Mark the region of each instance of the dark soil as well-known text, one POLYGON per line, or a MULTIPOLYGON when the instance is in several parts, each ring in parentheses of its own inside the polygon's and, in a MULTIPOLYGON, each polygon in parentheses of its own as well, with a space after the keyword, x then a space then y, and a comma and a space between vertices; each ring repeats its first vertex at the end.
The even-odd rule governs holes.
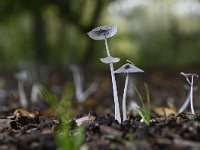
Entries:
MULTIPOLYGON (((149 87, 151 96, 151 108, 152 112, 150 125, 146 125, 141 119, 141 117, 132 113, 128 114, 128 119, 120 124, 113 118, 113 110, 112 88, 110 82, 109 74, 101 73, 102 77, 100 86, 97 92, 94 94, 82 104, 74 103, 73 106, 75 116, 72 122, 72 131, 77 128, 76 120, 85 117, 92 117, 92 119, 86 119, 82 122, 82 126, 85 128, 83 145, 81 146, 81 150, 133 150, 137 149, 141 150, 162 149, 187 149, 196 150, 200 149, 200 103, 198 103, 199 91, 194 92, 195 115, 188 113, 162 115, 154 112, 154 109, 160 107, 168 107, 169 101, 174 107, 172 108, 176 111, 181 106, 187 95, 188 90, 184 89, 185 80, 182 76, 171 74, 164 74, 159 72, 155 72, 148 76, 136 76, 134 81, 136 86, 141 92, 143 94, 145 94, 144 86, 143 82, 146 81, 149 87)), ((43 149, 52 150, 57 149, 57 144, 55 138, 55 132, 58 128, 60 121, 44 101, 31 105, 26 109, 19 109, 19 99, 17 91, 17 82, 14 82, 14 79, 5 77, 9 84, 3 88, 10 92, 10 95, 0 101, 1 108, 0 113, 0 149, 3 150, 43 149)), ((57 72, 54 72, 49 75, 49 83, 46 85, 51 89, 57 89, 53 92, 59 97, 61 94, 65 83, 69 83, 73 80, 69 77, 67 81, 63 79, 64 75, 57 72)), ((122 95, 124 83, 124 76, 118 78, 119 95, 122 95)), ((128 105, 132 98, 138 103, 140 103, 136 95, 133 97, 128 97, 128 105)), ((88 77, 87 81, 89 82, 91 77, 88 77)))

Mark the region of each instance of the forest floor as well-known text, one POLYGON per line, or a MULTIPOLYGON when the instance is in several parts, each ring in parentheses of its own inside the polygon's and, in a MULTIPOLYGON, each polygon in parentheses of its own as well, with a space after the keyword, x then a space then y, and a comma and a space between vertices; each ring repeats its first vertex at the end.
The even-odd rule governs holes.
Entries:
MULTIPOLYGON (((133 111, 128 113, 128 120, 124 121, 120 124, 114 119, 114 107, 112 95, 112 87, 109 74, 104 72, 98 73, 101 78, 98 90, 85 101, 83 103, 79 103, 73 98, 71 109, 73 115, 71 123, 70 133, 77 129, 77 119, 83 118, 81 123, 84 128, 84 136, 83 143, 80 149, 83 150, 133 150, 137 149, 141 150, 162 149, 187 149, 196 150, 200 149, 200 103, 198 102, 200 94, 199 90, 194 91, 194 102, 195 114, 190 114, 190 105, 185 113, 180 113, 177 112, 186 98, 189 91, 186 85, 188 85, 184 77, 176 73, 172 73, 155 71, 146 74, 134 75, 133 80, 134 84, 144 97, 146 93, 144 86, 145 81, 149 87, 151 103, 151 121, 148 126, 139 115, 134 113, 133 111)), ((59 127, 60 119, 48 104, 43 99, 35 103, 30 103, 28 108, 22 108, 19 104, 19 94, 17 90, 17 82, 10 74, 2 74, 2 79, 7 84, 0 84, 0 88, 7 91, 7 96, 0 99, 0 150, 44 149, 51 150, 58 149, 58 144, 55 135, 59 127)), ((65 84, 72 84, 72 78, 65 72, 51 71, 45 85, 49 89, 59 97, 61 97, 65 84)), ((119 93, 120 107, 123 91, 125 76, 117 76, 117 81, 119 93)), ((141 105, 141 103, 136 93, 132 92, 127 98, 127 109, 133 101, 141 105)), ((91 81, 93 76, 86 76, 86 87, 91 81)), ((27 84, 26 91, 30 93, 30 84, 27 84)), ((198 80, 195 85, 199 85, 198 80)))

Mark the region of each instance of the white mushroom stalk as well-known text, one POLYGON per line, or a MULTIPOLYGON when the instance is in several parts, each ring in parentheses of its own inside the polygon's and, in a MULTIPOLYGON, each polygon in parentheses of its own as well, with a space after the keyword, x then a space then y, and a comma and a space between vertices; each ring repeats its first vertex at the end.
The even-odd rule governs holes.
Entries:
POLYGON ((19 80, 18 83, 18 88, 20 99, 20 103, 22 107, 27 108, 28 104, 28 101, 25 93, 24 86, 24 85, 23 81, 19 80))
POLYGON ((189 84, 190 86, 190 91, 186 100, 179 110, 179 113, 183 112, 186 108, 190 101, 191 113, 194 114, 195 114, 193 102, 193 88, 194 84, 199 76, 197 74, 189 73, 185 73, 181 72, 180 74, 184 76, 189 84))
POLYGON ((144 71, 138 68, 134 65, 131 63, 127 63, 125 64, 121 67, 113 72, 116 73, 125 73, 127 74, 126 77, 124 89, 122 103, 123 120, 123 121, 127 120, 127 116, 126 101, 126 96, 128 84, 129 77, 129 73, 144 72, 144 71))
POLYGON ((127 120, 127 115, 126 102, 126 97, 127 93, 126 95, 127 91, 129 76, 129 74, 127 74, 125 82, 125 85, 123 94, 122 105, 123 117, 123 121, 127 120))
POLYGON ((89 37, 95 40, 104 40, 105 42, 105 44, 107 56, 106 58, 100 59, 103 63, 110 64, 111 80, 112 78, 113 93, 115 108, 115 118, 120 124, 121 122, 121 118, 119 106, 118 96, 117 91, 117 87, 114 72, 114 68, 113 63, 115 63, 119 61, 120 60, 119 58, 115 58, 111 57, 110 52, 108 46, 107 38, 109 38, 115 35, 117 31, 117 27, 116 25, 112 26, 104 25, 106 26, 101 26, 96 28, 89 32, 88 33, 89 37))
POLYGON ((40 97, 42 97, 41 87, 40 84, 36 83, 35 82, 32 86, 30 99, 32 103, 37 103, 40 97))
POLYGON ((74 65, 70 65, 70 67, 69 67, 72 72, 73 76, 73 78, 75 86, 75 92, 76 98, 80 103, 83 102, 92 94, 97 90, 99 84, 97 80, 95 80, 84 92, 83 88, 84 82, 84 78, 83 74, 78 66, 74 65))
POLYGON ((190 90, 187 97, 185 101, 181 107, 178 112, 181 113, 186 109, 190 101, 190 91, 192 90, 190 90))
MULTIPOLYGON (((181 107, 178 112, 181 113, 186 109, 190 101, 190 91, 191 91, 189 86, 189 92, 187 97, 185 101, 181 107)), ((193 90, 193 92, 197 90, 197 87, 194 87, 193 90)), ((188 89, 188 87, 185 88, 188 89)))
POLYGON ((135 85, 134 87, 134 81, 133 77, 130 77, 129 79, 129 83, 127 89, 127 96, 130 96, 128 97, 133 98, 135 94, 135 88, 134 90, 135 85))
POLYGON ((24 82, 28 80, 29 78, 29 73, 26 71, 20 71, 19 73, 15 74, 15 77, 18 81, 18 88, 20 99, 20 103, 22 107, 27 108, 28 106, 28 101, 25 93, 24 86, 24 82))

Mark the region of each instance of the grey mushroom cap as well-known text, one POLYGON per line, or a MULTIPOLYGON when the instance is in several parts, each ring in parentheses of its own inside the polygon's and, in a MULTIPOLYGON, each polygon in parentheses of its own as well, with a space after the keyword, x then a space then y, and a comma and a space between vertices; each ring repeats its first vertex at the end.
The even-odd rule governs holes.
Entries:
POLYGON ((192 84, 192 80, 193 78, 193 82, 194 84, 199 76, 198 74, 192 73, 187 73, 181 72, 180 74, 184 76, 189 84, 191 85, 192 84))
POLYGON ((144 71, 134 65, 130 63, 127 63, 125 64, 121 67, 114 71, 114 73, 133 73, 140 72, 144 72, 144 71))
POLYGON ((119 62, 120 60, 120 58, 114 57, 106 57, 104 58, 100 58, 101 62, 106 64, 115 63, 119 62))
POLYGON ((17 73, 16 73, 14 77, 18 80, 24 81, 28 80, 30 75, 28 71, 24 70, 22 71, 21 71, 17 73))
POLYGON ((104 40, 105 38, 109 38, 113 36, 117 33, 117 26, 115 25, 103 25, 105 26, 100 26, 96 28, 95 28, 86 34, 90 35, 88 36, 91 38, 95 40, 104 40))
POLYGON ((187 73, 181 72, 180 74, 186 77, 188 77, 192 76, 198 78, 200 76, 198 74, 194 73, 187 73))

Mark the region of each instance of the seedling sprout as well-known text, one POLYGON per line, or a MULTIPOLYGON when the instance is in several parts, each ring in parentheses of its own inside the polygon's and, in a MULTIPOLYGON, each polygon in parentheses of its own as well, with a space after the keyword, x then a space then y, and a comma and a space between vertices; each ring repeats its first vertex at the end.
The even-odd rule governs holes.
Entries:
POLYGON ((129 73, 144 72, 144 71, 138 68, 134 65, 131 63, 127 63, 125 64, 121 67, 113 72, 116 73, 126 73, 126 77, 124 89, 122 104, 123 116, 123 121, 127 120, 126 109, 126 96, 128 84, 129 78, 129 73))
POLYGON ((119 60, 119 58, 115 58, 111 57, 110 52, 108 46, 107 38, 109 38, 113 36, 117 33, 117 26, 115 25, 111 26, 105 25, 106 26, 101 26, 94 29, 87 33, 89 36, 91 38, 95 40, 104 40, 105 42, 105 44, 107 56, 106 58, 100 60, 104 63, 109 64, 110 64, 111 80, 112 78, 113 93, 115 108, 115 119, 120 123, 121 123, 121 119, 119 105, 117 90, 116 82, 114 72, 114 68, 113 63, 118 62, 119 60))
POLYGON ((191 73, 185 73, 181 72, 180 74, 184 76, 189 84, 190 86, 190 91, 186 100, 179 110, 179 113, 183 112, 186 108, 190 101, 191 110, 191 113, 194 114, 195 114, 194 110, 193 101, 193 88, 194 84, 199 76, 197 74, 191 73))

